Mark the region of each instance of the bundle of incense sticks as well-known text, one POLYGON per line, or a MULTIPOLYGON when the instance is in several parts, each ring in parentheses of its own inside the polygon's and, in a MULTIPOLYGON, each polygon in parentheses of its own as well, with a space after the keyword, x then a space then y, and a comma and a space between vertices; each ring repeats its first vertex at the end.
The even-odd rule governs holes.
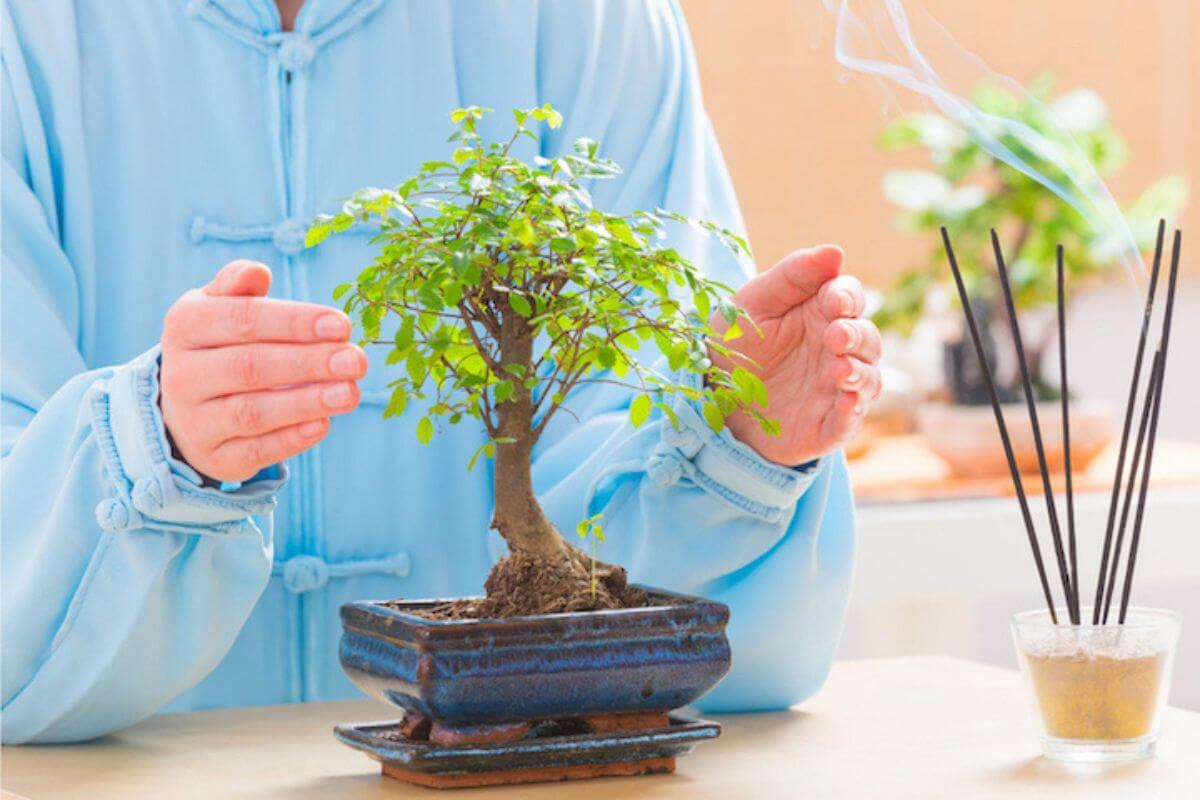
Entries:
MULTIPOLYGON (((1164 246, 1166 221, 1160 221, 1118 454, 1092 614, 1091 625, 1107 624, 1131 510, 1133 515, 1117 623, 1125 622, 1140 542, 1164 382, 1177 281, 1182 232, 1175 230, 1165 307, 1161 327, 1144 392, 1141 388, 1145 350, 1150 330, 1164 246), (1133 418, 1141 394, 1141 412, 1128 475, 1125 470, 1133 418)), ((1033 389, 1007 270, 997 232, 990 231, 1001 290, 1009 322, 1037 456, 1057 568, 1071 625, 1080 625, 1080 596, 1071 463, 1063 247, 1057 247, 1057 312, 1062 423, 1066 481, 1066 548, 1051 482, 1033 389)), ((989 396, 1048 610, 1055 625, 1059 620, 1043 557, 992 372, 987 360, 982 338, 946 227, 940 230, 986 390, 989 396)))

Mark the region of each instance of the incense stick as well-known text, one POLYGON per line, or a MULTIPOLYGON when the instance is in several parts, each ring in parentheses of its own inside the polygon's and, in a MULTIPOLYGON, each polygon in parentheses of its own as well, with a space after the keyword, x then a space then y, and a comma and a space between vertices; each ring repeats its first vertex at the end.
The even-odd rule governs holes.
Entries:
POLYGON ((1102 602, 1105 590, 1105 579, 1112 547, 1114 527, 1122 483, 1128 442, 1134 411, 1148 333, 1150 326, 1165 237, 1165 220, 1159 220, 1153 263, 1128 397, 1110 501, 1093 608, 1093 625, 1099 624, 1102 602))
MULTIPOLYGON (((1068 380, 1065 299, 1064 254, 1063 246, 1059 244, 1056 250, 1057 301, 1060 379, 1060 388, 1062 412, 1062 440, 1063 444, 1070 570, 1070 576, 1075 606, 1079 609, 1080 597, 1079 592, 1077 547, 1073 493, 1073 476, 1071 454, 1069 410, 1069 385, 1068 380)), ((1074 624, 1079 624, 1080 620, 1076 619, 1074 624)))
MULTIPOLYGON (((1164 360, 1159 360, 1155 388, 1146 457, 1142 477, 1130 546, 1130 550, 1117 624, 1125 624, 1133 573, 1135 566, 1146 499, 1150 480, 1154 446, 1157 432, 1158 414, 1161 403, 1165 365, 1164 360)), ((1105 612, 1105 623, 1107 624, 1108 608, 1105 612)))
POLYGON ((1101 623, 1107 624, 1116 577, 1118 571, 1127 523, 1137 476, 1141 464, 1143 449, 1162 359, 1162 349, 1156 349, 1151 367, 1150 376, 1143 404, 1128 481, 1125 487, 1125 494, 1115 540, 1110 569, 1105 585, 1101 623))
POLYGON ((1164 391, 1165 377, 1181 247, 1181 231, 1175 230, 1165 310, 1160 338, 1160 359, 1145 462, 1130 546, 1130 551, 1123 588, 1118 624, 1124 624, 1126 617, 1140 540, 1140 536, 1151 475, 1152 462, 1162 398, 1164 391))
POLYGON ((1058 568, 1072 624, 1079 624, 1078 612, 1068 573, 1056 506, 1037 413, 1036 404, 1010 284, 998 236, 993 228, 991 235, 1002 290, 1008 315, 1032 430, 1058 568))
POLYGON ((998 396, 991 374, 983 344, 971 307, 965 284, 946 229, 943 225, 941 232, 943 243, 966 319, 968 328, 979 363, 981 372, 992 406, 1034 560, 1049 613, 1054 624, 1059 624, 1045 568, 1024 489, 998 396))

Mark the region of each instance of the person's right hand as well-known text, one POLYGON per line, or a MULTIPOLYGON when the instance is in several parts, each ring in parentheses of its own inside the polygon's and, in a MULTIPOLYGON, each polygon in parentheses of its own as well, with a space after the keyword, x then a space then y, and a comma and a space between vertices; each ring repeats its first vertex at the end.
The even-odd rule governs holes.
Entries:
POLYGON ((187 292, 168 311, 163 322, 160 404, 167 429, 179 453, 190 466, 212 480, 234 482, 246 481, 264 468, 308 449, 327 435, 330 416, 354 410, 361 396, 356 382, 367 372, 367 358, 361 349, 349 343, 351 322, 343 312, 325 306, 267 298, 272 273, 264 264, 237 260, 224 266, 208 286, 187 292))

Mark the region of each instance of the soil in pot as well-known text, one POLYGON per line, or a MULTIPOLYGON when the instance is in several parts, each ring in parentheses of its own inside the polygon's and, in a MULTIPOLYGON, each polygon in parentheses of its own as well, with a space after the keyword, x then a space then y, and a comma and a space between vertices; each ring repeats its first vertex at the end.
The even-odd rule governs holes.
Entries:
POLYGON ((408 612, 431 619, 489 619, 598 610, 645 607, 651 604, 646 592, 628 584, 625 569, 597 561, 593 585, 590 558, 587 565, 588 580, 580 580, 579 566, 568 561, 544 559, 527 553, 517 552, 502 559, 493 567, 485 583, 486 596, 482 598, 466 598, 423 609, 409 609, 408 612))

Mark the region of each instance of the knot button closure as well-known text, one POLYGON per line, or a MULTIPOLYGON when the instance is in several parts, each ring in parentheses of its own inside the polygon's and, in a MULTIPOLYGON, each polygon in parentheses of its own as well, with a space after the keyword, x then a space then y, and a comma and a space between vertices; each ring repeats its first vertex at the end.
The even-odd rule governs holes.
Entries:
POLYGON ((683 466, 678 457, 667 454, 659 454, 651 457, 647 465, 647 476, 654 485, 659 488, 665 488, 678 482, 683 475, 683 466))
POLYGON ((113 497, 102 501, 95 507, 95 515, 97 522, 101 529, 107 532, 119 532, 141 527, 143 519, 140 513, 121 498, 113 497))
POLYGON ((323 559, 310 555, 297 555, 284 562, 282 566, 282 581, 286 589, 296 594, 317 590, 325 586, 330 578, 330 567, 323 559))
POLYGON ((161 511, 165 506, 165 501, 163 488, 160 482, 153 476, 146 476, 135 482, 131 494, 131 499, 135 508, 148 512, 161 511))
POLYGON ((280 64, 287 71, 297 71, 305 67, 315 56, 316 48, 311 39, 302 33, 287 33, 278 46, 277 57, 280 64))
POLYGON ((309 226, 307 222, 298 218, 290 218, 277 225, 272 236, 273 246, 286 256, 296 256, 305 249, 305 240, 309 226))

